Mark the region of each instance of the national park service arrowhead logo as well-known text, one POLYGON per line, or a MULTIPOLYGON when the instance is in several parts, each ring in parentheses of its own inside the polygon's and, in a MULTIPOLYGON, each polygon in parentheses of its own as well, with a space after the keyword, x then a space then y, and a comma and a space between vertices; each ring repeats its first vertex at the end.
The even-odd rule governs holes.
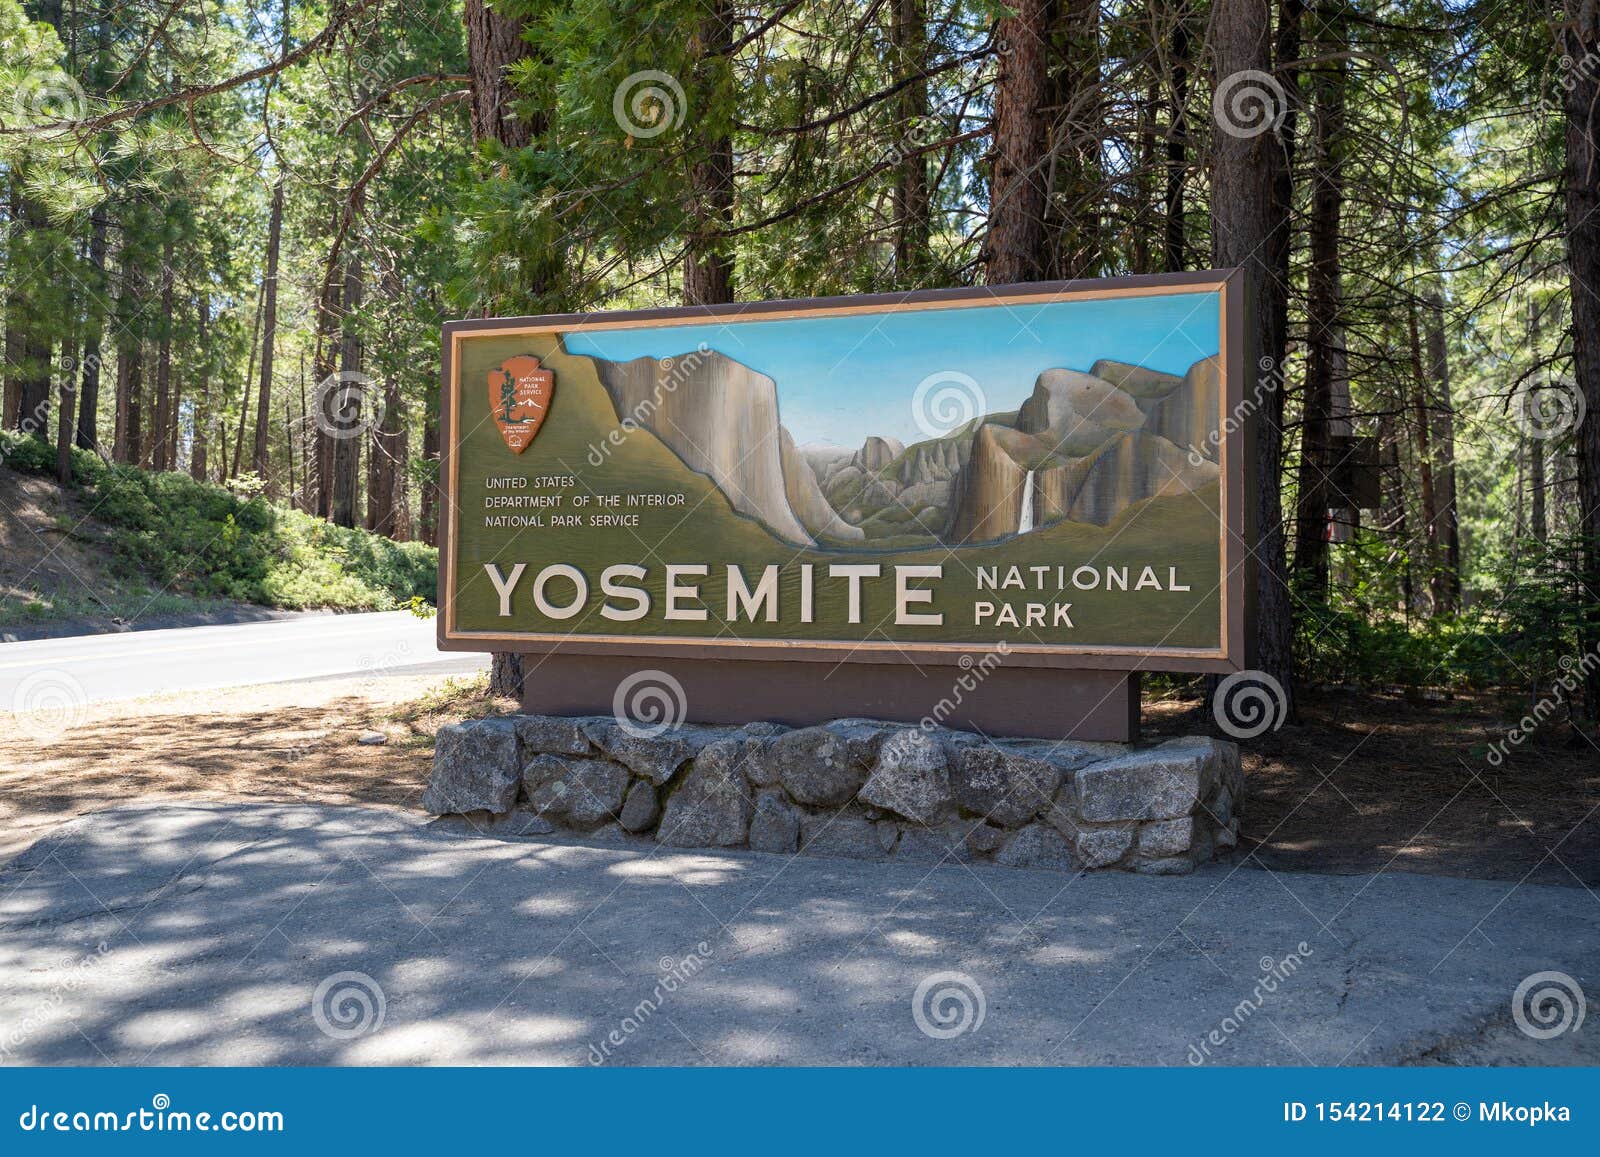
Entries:
POLYGON ((489 404, 496 425, 509 448, 519 455, 533 442, 547 416, 554 392, 554 372, 542 367, 539 358, 529 355, 511 357, 488 374, 489 404))

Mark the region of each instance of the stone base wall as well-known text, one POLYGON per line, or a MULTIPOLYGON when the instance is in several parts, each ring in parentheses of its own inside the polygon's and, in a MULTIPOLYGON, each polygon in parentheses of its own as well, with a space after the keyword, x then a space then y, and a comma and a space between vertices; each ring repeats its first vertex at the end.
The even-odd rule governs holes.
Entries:
POLYGON ((1139 745, 985 738, 969 733, 854 718, 794 730, 763 722, 737 726, 680 725, 657 732, 609 717, 574 718, 524 715, 462 722, 440 728, 424 809, 435 815, 466 814, 502 833, 647 840, 675 848, 733 848, 934 863, 949 860, 1060 870, 1113 868, 1156 874, 1185 873, 1237 842, 1241 776, 1237 745, 1200 736, 1139 745))

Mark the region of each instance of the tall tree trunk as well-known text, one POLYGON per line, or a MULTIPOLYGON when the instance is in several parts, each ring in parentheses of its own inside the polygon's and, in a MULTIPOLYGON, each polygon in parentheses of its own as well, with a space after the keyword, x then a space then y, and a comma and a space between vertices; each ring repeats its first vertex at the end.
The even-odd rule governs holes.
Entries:
MULTIPOLYGON (((691 167, 688 206, 688 242, 684 260, 683 295, 686 305, 726 304, 734 300, 733 257, 723 233, 731 225, 734 199, 733 151, 731 138, 725 131, 697 142, 700 154, 691 167)), ((702 57, 700 64, 706 91, 715 91, 718 71, 726 68, 733 37, 733 12, 730 0, 711 0, 707 16, 700 22, 699 35, 702 57)))
POLYGON ((1151 244, 1157 162, 1155 116, 1159 101, 1159 85, 1152 79, 1138 105, 1138 149, 1135 174, 1135 206, 1128 216, 1133 251, 1132 272, 1141 275, 1153 272, 1151 244))
POLYGON ((126 394, 126 444, 124 461, 130 465, 140 465, 144 439, 144 344, 136 334, 130 345, 128 356, 128 372, 126 394))
POLYGON ((1403 474, 1400 468, 1400 448, 1394 415, 1385 412, 1379 419, 1378 438, 1384 462, 1393 462, 1396 468, 1383 470, 1382 479, 1382 507, 1380 515, 1383 533, 1389 536, 1392 546, 1383 566, 1390 571, 1399 570, 1401 582, 1400 610, 1409 617, 1413 607, 1413 591, 1409 545, 1410 541, 1403 474))
POLYGON ((76 396, 74 368, 67 354, 73 347, 70 342, 63 345, 63 362, 59 379, 57 409, 56 454, 56 478, 63 486, 71 481, 72 471, 72 450, 76 396))
MULTIPOLYGON (((22 320, 23 302, 19 281, 12 277, 8 282, 5 303, 5 328, 3 382, 0 386, 0 430, 16 428, 20 411, 20 388, 23 357, 24 325, 22 320)), ((21 235, 20 212, 20 195, 14 175, 8 183, 6 202, 8 225, 8 253, 14 253, 21 235)))
POLYGON ((363 274, 361 257, 357 252, 346 255, 342 303, 344 329, 341 346, 337 412, 340 428, 334 439, 332 493, 329 518, 336 525, 353 528, 356 524, 359 493, 363 390, 353 377, 361 371, 362 346, 358 328, 358 315, 363 295, 363 274))
MULTIPOLYGON (((1256 460, 1253 465, 1256 502, 1254 555, 1257 561, 1255 666, 1281 684, 1293 713, 1291 600, 1287 581, 1281 487, 1283 396, 1280 373, 1285 350, 1285 286, 1274 263, 1288 229, 1287 209, 1278 193, 1278 175, 1284 144, 1272 130, 1246 136, 1219 120, 1212 140, 1212 206, 1213 261, 1216 266, 1244 268, 1252 290, 1251 314, 1246 320, 1253 351, 1268 367, 1254 386, 1262 401, 1256 417, 1256 460)), ((1271 20, 1267 0, 1216 0, 1211 11, 1216 85, 1245 70, 1270 71, 1271 20)))
POLYGON ((1047 80, 1048 154, 1045 207, 1045 277, 1052 279, 1071 279, 1094 276, 1104 263, 1101 205, 1105 175, 1101 157, 1106 119, 1102 89, 1099 0, 1051 0, 1045 11, 1048 34, 1045 61, 1047 80))
MULTIPOLYGON (((43 308, 18 286, 29 278, 16 276, 17 269, 28 269, 31 262, 18 256, 26 237, 49 229, 48 216, 43 206, 27 193, 29 163, 25 154, 18 159, 6 161, 13 183, 11 247, 7 253, 11 263, 11 287, 6 308, 7 342, 5 422, 47 443, 51 387, 51 344, 43 308), (16 385, 11 384, 14 373, 17 377, 16 385)), ((61 32, 62 0, 37 0, 28 6, 31 17, 61 32)))
POLYGON ((19 401, 18 429, 42 441, 49 442, 49 424, 52 382, 50 373, 52 353, 52 345, 31 329, 23 339, 23 372, 19 401))
MULTIPOLYGON (((1572 286, 1573 375, 1589 416, 1574 430, 1578 499, 1574 522, 1582 545, 1584 581, 1590 593, 1600 588, 1600 73, 1592 66, 1600 52, 1600 0, 1566 0, 1566 19, 1561 30, 1563 55, 1581 65, 1570 70, 1566 101, 1566 251, 1572 286)), ((1600 648, 1600 622, 1591 601, 1589 613, 1580 630, 1580 650, 1588 656, 1600 648)), ((1600 719, 1600 667, 1590 667, 1583 701, 1590 720, 1600 719)))
MULTIPOLYGON (((268 239, 264 282, 263 331, 260 376, 252 454, 252 470, 265 484, 270 474, 268 435, 277 323, 280 249, 284 204, 285 180, 281 158, 275 158, 279 169, 270 201, 268 239)), ((283 0, 280 11, 280 55, 286 55, 290 46, 291 12, 290 0, 283 0)), ((288 481, 288 489, 293 490, 292 474, 288 481)), ((277 81, 275 76, 268 81, 269 86, 277 81)))
POLYGON ((341 279, 330 270, 319 293, 317 340, 313 371, 317 381, 316 397, 319 419, 315 424, 315 464, 313 513, 324 520, 330 516, 332 493, 333 439, 325 428, 326 423, 320 419, 328 392, 336 387, 337 352, 335 338, 338 329, 341 279))
MULTIPOLYGON (((1586 406, 1587 417, 1574 432, 1579 498, 1575 521, 1582 543, 1586 584, 1591 592, 1600 589, 1600 74, 1594 67, 1574 67, 1567 76, 1572 83, 1566 94, 1566 249, 1572 289, 1573 374, 1586 406)), ((1593 63, 1600 55, 1600 0, 1566 0, 1566 20, 1561 30, 1563 53, 1575 62, 1593 63)), ((1600 667, 1590 669, 1584 702, 1591 719, 1600 717, 1600 667)), ((1579 641, 1584 654, 1592 654, 1600 644, 1600 627, 1591 608, 1579 641)))
MULTIPOLYGON (((404 425, 398 374, 387 372, 384 376, 381 419, 371 424, 371 443, 369 456, 366 523, 367 528, 386 537, 395 538, 398 519, 396 505, 397 484, 404 459, 401 452, 404 425)), ((386 300, 398 307, 402 304, 403 291, 397 269, 391 264, 385 269, 382 280, 382 292, 386 300)))
POLYGON ((1341 18, 1337 14, 1329 16, 1315 48, 1319 55, 1332 58, 1321 63, 1312 85, 1315 101, 1307 318, 1308 366, 1305 384, 1301 436, 1301 460, 1298 479, 1294 565, 1299 588, 1313 601, 1324 601, 1328 593, 1331 489, 1329 471, 1338 468, 1331 452, 1330 430, 1336 376, 1345 368, 1342 305, 1341 232, 1345 166, 1345 92, 1348 62, 1340 57, 1346 47, 1341 18))
POLYGON ((1187 113, 1191 59, 1189 21, 1189 0, 1178 0, 1171 42, 1172 73, 1169 90, 1169 125, 1166 146, 1166 185, 1164 201, 1164 269, 1170 272, 1186 268, 1186 234, 1184 218, 1184 191, 1187 175, 1189 131, 1187 113))
MULTIPOLYGON (((504 16, 481 0, 465 0, 469 69, 471 77, 472 129, 475 142, 494 141, 509 148, 527 147, 547 126, 547 115, 540 109, 531 118, 518 116, 515 107, 516 93, 506 72, 510 66, 535 55, 535 49, 522 37, 523 27, 519 19, 504 16)), ((497 652, 492 655, 490 690, 496 694, 520 696, 522 688, 522 662, 519 654, 497 652)), ((541 283, 525 287, 530 295, 541 293, 549 287, 541 283)), ((542 276, 535 274, 534 281, 542 281, 542 276)))
POLYGON ((301 473, 296 489, 296 507, 304 512, 311 513, 313 508, 311 461, 316 451, 315 428, 310 420, 307 390, 305 354, 301 351, 298 378, 300 404, 298 426, 301 455, 301 473))
POLYGON ((115 311, 115 347, 117 358, 114 407, 113 459, 119 464, 131 464, 136 461, 140 435, 138 406, 142 365, 142 337, 138 315, 142 298, 143 281, 138 252, 130 247, 130 228, 137 228, 142 216, 136 207, 128 206, 121 215, 120 228, 121 242, 118 255, 119 281, 115 311))
POLYGON ((234 478, 240 474, 245 432, 253 386, 253 370, 255 365, 264 306, 264 286, 258 286, 249 353, 239 403, 239 414, 234 443, 231 467, 228 471, 228 478, 234 478))
POLYGON ((1454 407, 1444 320, 1444 303, 1438 292, 1430 290, 1424 296, 1427 326, 1428 374, 1434 393, 1431 415, 1433 419, 1433 445, 1437 467, 1435 484, 1438 506, 1437 515, 1442 555, 1436 562, 1433 596, 1436 609, 1450 614, 1459 609, 1461 592, 1461 568, 1459 522, 1457 503, 1454 407))
MULTIPOLYGON (((426 474, 422 483, 419 508, 419 536, 422 542, 432 546, 438 546, 439 496, 437 478, 426 474)), ((440 440, 436 406, 429 406, 424 419, 422 446, 423 463, 435 468, 439 462, 440 440)))
POLYGON ((900 80, 916 77, 897 96, 896 125, 901 154, 895 173, 893 203, 895 218, 895 271, 897 284, 906 289, 920 286, 928 275, 931 220, 927 158, 918 149, 929 113, 927 80, 922 78, 927 66, 926 0, 891 0, 890 32, 896 56, 895 67, 900 80))
POLYGON ((465 0, 465 17, 470 74, 472 134, 475 141, 493 140, 509 148, 526 148, 543 128, 542 118, 529 119, 519 116, 515 107, 518 95, 508 75, 508 69, 534 55, 534 49, 523 37, 523 26, 519 17, 503 15, 500 3, 492 7, 484 0, 465 0))
POLYGON ((209 317, 209 291, 202 290, 197 300, 197 340, 196 344, 199 379, 194 411, 194 430, 190 461, 190 476, 197 481, 205 482, 208 478, 211 411, 210 398, 210 367, 208 337, 209 317))
MULTIPOLYGON (((48 426, 52 386, 51 363, 52 348, 41 304, 24 291, 11 293, 7 308, 8 354, 15 353, 17 360, 8 364, 8 376, 16 375, 15 412, 9 425, 44 442, 49 442, 48 426)), ((13 269, 26 269, 30 263, 16 259, 17 248, 26 246, 27 238, 48 229, 48 219, 42 206, 24 193, 16 201, 17 211, 12 240, 13 269)), ((20 277, 15 281, 24 282, 29 279, 20 277)))
MULTIPOLYGON (((365 496, 363 504, 362 527, 369 531, 375 531, 378 520, 386 517, 383 493, 383 454, 380 430, 369 422, 366 439, 368 446, 365 463, 365 496)), ((378 397, 373 397, 373 404, 378 404, 378 397)))
MULTIPOLYGON (((88 319, 76 421, 76 444, 79 448, 98 452, 97 415, 102 358, 101 342, 103 329, 102 312, 98 304, 91 302, 86 311, 88 319)), ((105 210, 102 205, 91 213, 91 229, 89 249, 89 263, 95 274, 94 286, 99 293, 106 287, 107 219, 105 210)))
MULTIPOLYGON (((1548 525, 1546 511, 1547 482, 1546 475, 1547 446, 1543 437, 1533 436, 1524 431, 1519 437, 1527 458, 1530 511, 1528 530, 1537 542, 1546 544, 1548 537, 1548 525)), ((1527 306, 1527 332, 1530 349, 1535 360, 1541 357, 1540 345, 1542 313, 1538 303, 1530 297, 1527 306)), ((1528 389, 1537 389, 1538 382, 1530 382, 1528 389)))
POLYGON ((1440 555, 1440 549, 1431 434, 1432 424, 1428 402, 1428 378, 1424 365, 1417 304, 1413 299, 1407 306, 1408 336, 1412 366, 1412 380, 1413 432, 1423 520, 1422 551, 1424 574, 1428 582, 1431 613, 1438 608, 1432 604, 1435 572, 1440 555))
POLYGON ((402 512, 398 505, 399 481, 403 474, 401 467, 404 460, 404 413, 398 378, 390 374, 384 385, 382 422, 373 427, 368 497, 368 525, 375 533, 398 540, 402 512))
POLYGON ((1268 250, 1271 271, 1271 304, 1275 312, 1274 329, 1280 338, 1277 363, 1281 372, 1287 357, 1289 297, 1294 232, 1290 223, 1294 205, 1294 178, 1298 141, 1299 111, 1302 103, 1300 65, 1302 32, 1307 0, 1278 0, 1272 71, 1278 82, 1285 101, 1279 125, 1274 133, 1265 134, 1266 140, 1275 140, 1276 148, 1273 154, 1272 213, 1276 226, 1269 235, 1268 250))
MULTIPOLYGON (((8 282, 5 303, 5 328, 3 384, 0 388, 0 429, 14 429, 20 412, 20 382, 23 357, 24 325, 22 320, 23 302, 19 280, 13 277, 8 282)), ((8 253, 14 254, 21 234, 20 194, 14 174, 8 182, 6 201, 8 225, 8 253)))
POLYGON ((1049 139, 1046 109, 1050 90, 1046 44, 1050 21, 1050 0, 1014 0, 1009 15, 998 20, 995 38, 1000 57, 994 92, 990 164, 988 228, 983 253, 986 282, 991 285, 1041 280, 1045 267, 1045 216, 1047 207, 1049 139))
POLYGON ((170 470, 172 464, 168 461, 169 429, 174 420, 171 392, 172 366, 172 338, 174 305, 173 240, 169 237, 164 245, 162 265, 160 296, 160 328, 158 341, 155 410, 151 427, 149 460, 156 471, 170 470))
POLYGON ((129 390, 130 359, 126 346, 119 343, 113 405, 114 436, 112 458, 114 462, 121 463, 126 462, 127 430, 127 417, 129 390))
POLYGON ((265 276, 260 374, 251 469, 264 481, 269 475, 268 440, 270 405, 276 333, 280 243, 284 200, 284 179, 281 173, 274 185, 271 202, 265 276))

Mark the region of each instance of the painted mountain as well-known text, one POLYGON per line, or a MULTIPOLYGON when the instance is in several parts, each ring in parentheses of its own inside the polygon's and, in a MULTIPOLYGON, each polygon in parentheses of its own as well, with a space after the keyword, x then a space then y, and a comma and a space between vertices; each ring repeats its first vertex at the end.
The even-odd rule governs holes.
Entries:
POLYGON ((759 520, 781 539, 799 545, 816 545, 820 537, 841 542, 861 542, 865 532, 838 517, 779 419, 777 389, 772 379, 714 351, 688 353, 672 360, 643 357, 626 362, 591 359, 622 420, 630 420, 652 432, 692 469, 713 479, 737 512, 759 520))
POLYGON ((1216 357, 1202 359, 1180 377, 1110 360, 1096 361, 1088 373, 1062 368, 1045 369, 1015 411, 985 414, 940 437, 906 445, 890 437, 868 436, 859 449, 796 445, 780 421, 778 386, 772 379, 713 350, 669 359, 591 360, 619 416, 651 431, 686 465, 714 481, 736 512, 759 521, 778 538, 798 546, 886 550, 993 542, 1064 521, 1106 527, 1137 502, 1195 491, 1216 483, 1221 378, 1216 357))

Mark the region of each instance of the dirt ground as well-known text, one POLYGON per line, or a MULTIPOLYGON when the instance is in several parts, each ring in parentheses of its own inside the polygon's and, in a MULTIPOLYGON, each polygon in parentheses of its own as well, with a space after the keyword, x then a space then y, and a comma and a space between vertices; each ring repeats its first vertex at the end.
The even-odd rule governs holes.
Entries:
MULTIPOLYGON (((1504 740, 1529 705, 1513 696, 1483 694, 1442 698, 1318 689, 1301 695, 1301 722, 1242 745, 1248 797, 1240 847, 1271 869, 1347 873, 1402 871, 1571 886, 1600 884, 1600 746, 1570 726, 1548 723, 1520 746, 1506 744, 1507 755, 1498 767, 1488 761, 1491 744, 1504 740)), ((1147 702, 1146 728, 1157 735, 1205 731, 1198 701, 1147 702)))
MULTIPOLYGON (((1273 869, 1343 873, 1401 871, 1567 885, 1600 885, 1600 749, 1570 729, 1546 728, 1495 768, 1485 758, 1489 743, 1504 736, 1524 708, 1518 701, 1485 696, 1419 701, 1398 695, 1321 691, 1305 696, 1302 722, 1244 745, 1248 795, 1240 850, 1273 869)), ((303 800, 416 807, 430 767, 432 734, 439 724, 512 706, 488 699, 483 680, 421 677, 332 680, 191 694, 94 706, 87 721, 65 736, 37 736, 0 716, 0 860, 7 859, 59 822, 88 811, 145 797, 303 800), (372 730, 386 736, 384 746, 362 746, 359 737, 372 730)), ((1166 700, 1147 703, 1146 728, 1155 737, 1206 730, 1194 701, 1166 700)))
POLYGON ((410 676, 327 680, 182 694, 91 706, 86 720, 63 736, 32 734, 9 716, 0 715, 0 862, 10 858, 57 824, 85 812, 142 798, 293 800, 416 807, 430 771, 433 732, 441 724, 494 709, 482 679, 410 676), (365 746, 357 741, 369 731, 384 735, 385 745, 365 746))

